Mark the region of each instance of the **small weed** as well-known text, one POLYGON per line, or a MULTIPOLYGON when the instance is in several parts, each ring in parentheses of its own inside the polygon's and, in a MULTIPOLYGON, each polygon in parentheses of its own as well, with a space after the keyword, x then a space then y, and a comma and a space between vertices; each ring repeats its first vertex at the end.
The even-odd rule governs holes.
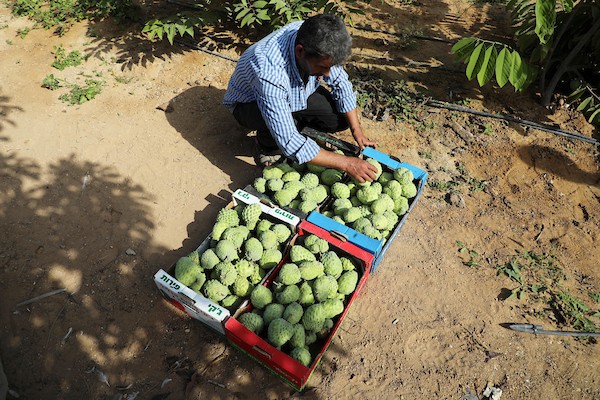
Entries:
POLYGON ((600 303, 600 293, 594 292, 589 292, 588 294, 589 296, 594 302, 599 303, 600 303))
POLYGON ((428 159, 432 159, 432 153, 427 151, 419 151, 418 153, 421 158, 428 159))
POLYGON ((470 249, 461 241, 456 241, 456 245, 459 247, 458 251, 462 254, 466 254, 469 258, 468 260, 463 262, 463 264, 471 268, 480 266, 479 261, 480 256, 478 252, 472 249, 470 249))
MULTIPOLYGON (((595 332, 596 326, 594 322, 588 318, 590 309, 578 298, 572 295, 568 292, 559 291, 551 295, 551 300, 550 305, 554 310, 559 322, 569 324, 577 329, 588 332, 595 332)), ((600 313, 597 313, 592 316, 598 316, 600 313)))
POLYGON ((576 153, 575 152, 575 149, 573 148, 567 148, 566 147, 565 152, 572 154, 576 153))
POLYGON ((408 84, 401 80, 395 80, 388 82, 379 77, 371 71, 356 70, 356 75, 351 80, 357 92, 357 104, 362 110, 362 114, 366 117, 375 120, 384 120, 387 118, 392 118, 397 122, 403 121, 413 124, 418 127, 424 124, 419 117, 419 112, 423 109, 423 105, 417 100, 422 96, 414 90, 410 88, 408 84))
POLYGON ((14 45, 13 44, 12 40, 7 39, 6 38, 5 43, 10 46, 10 45, 14 45))
POLYGON ((51 90, 55 90, 61 87, 62 87, 59 80, 52 74, 51 74, 47 76, 43 79, 42 86, 43 87, 51 90))
POLYGON ((431 180, 428 184, 429 187, 436 190, 443 191, 448 191, 453 188, 458 187, 459 183, 454 181, 440 182, 442 181, 431 180))
POLYGON ((496 265, 497 275, 503 274, 507 276, 514 281, 522 286, 523 286, 523 278, 521 274, 521 267, 518 262, 518 257, 514 257, 511 261, 503 265, 496 265))
POLYGON ((453 102, 456 104, 462 106, 467 106, 471 104, 472 103, 472 99, 466 98, 462 98, 464 99, 459 99, 453 102))
POLYGON ((54 46, 55 59, 51 66, 61 71, 68 67, 80 65, 85 59, 79 51, 75 50, 67 54, 61 43, 58 47, 54 46))
POLYGON ((101 81, 90 79, 86 79, 84 86, 77 85, 73 85, 68 93, 64 94, 59 97, 60 100, 69 104, 72 105, 82 104, 93 99, 97 94, 101 93, 102 89, 103 82, 101 81))
POLYGON ((24 39, 30 31, 32 29, 28 27, 27 28, 19 29, 17 31, 18 36, 22 39, 24 39))
POLYGON ((491 124, 487 123, 484 126, 483 134, 488 135, 492 135, 494 132, 494 130, 491 124))
MULTIPOLYGON (((562 282, 568 278, 558 265, 556 257, 552 252, 539 254, 532 251, 525 251, 513 257, 509 263, 496 266, 497 275, 505 275, 519 285, 511 290, 507 299, 515 299, 524 300, 528 295, 526 306, 529 312, 539 317, 549 317, 548 311, 550 311, 558 323, 569 325, 578 330, 592 332, 596 330, 596 325, 590 318, 600 318, 600 312, 593 313, 588 306, 584 304, 582 300, 561 287, 562 282), (532 306, 530 302, 544 303, 543 310, 532 306)), ((600 293, 587 291, 588 295, 596 302, 600 302, 600 293)))
POLYGON ((468 175, 468 173, 463 163, 457 162, 455 165, 458 172, 462 175, 468 175))
POLYGON ((486 188, 489 182, 482 180, 474 178, 468 178, 466 183, 470 186, 469 189, 470 192, 485 191, 486 188))

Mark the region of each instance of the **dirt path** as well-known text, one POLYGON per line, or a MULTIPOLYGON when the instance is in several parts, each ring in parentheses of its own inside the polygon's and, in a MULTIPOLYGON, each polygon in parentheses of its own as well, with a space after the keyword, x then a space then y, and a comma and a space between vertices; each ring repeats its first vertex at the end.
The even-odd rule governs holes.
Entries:
MULTIPOLYGON (((210 330, 178 312, 161 298, 152 280, 153 274, 194 249, 209 232, 217 211, 229 202, 231 190, 247 185, 258 172, 250 154, 251 140, 220 104, 235 63, 208 54, 140 42, 130 35, 121 40, 110 26, 76 26, 61 38, 42 30, 32 30, 22 39, 18 33, 32 23, 12 17, 4 4, 0 8, 0 234, 3 239, 0 248, 0 354, 13 392, 23 399, 113 399, 136 395, 138 399, 283 399, 299 395, 210 330), (73 107, 57 99, 71 83, 84 84, 85 79, 103 80, 102 92, 91 101, 73 107), (56 46, 91 56, 80 66, 59 71, 51 67, 56 46), (62 287, 66 292, 18 308, 17 303, 62 287), (64 84, 54 92, 41 87, 42 81, 52 73, 64 84), (98 378, 104 373, 110 386, 98 378)), ((520 334, 501 327, 506 322, 533 322, 550 329, 570 329, 530 287, 542 273, 555 291, 579 298, 594 311, 600 310, 592 295, 600 293, 600 236, 600 182, 598 148, 521 127, 433 108, 418 115, 427 127, 417 131, 418 124, 363 120, 381 150, 428 171, 430 185, 352 308, 302 396, 311 399, 396 398, 463 399, 468 392, 481 397, 487 385, 502 389, 505 399, 600 399, 600 349, 595 342, 560 337, 520 334), (495 268, 526 252, 517 262, 534 264, 523 270, 526 297, 506 300, 507 292, 519 286, 495 268), (532 261, 531 254, 552 256, 532 261)), ((405 58, 455 68, 444 42, 416 41, 407 48, 400 37, 355 30, 355 53, 387 56, 392 62, 356 55, 352 65, 405 81, 441 100, 459 100, 471 107, 510 113, 535 121, 550 123, 591 136, 594 130, 583 119, 563 109, 552 115, 529 95, 472 86, 460 73, 408 65, 405 58)), ((467 33, 489 33, 488 17, 506 23, 501 8, 458 1, 424 1, 412 6, 399 2, 372 3, 368 10, 372 27, 454 39, 467 33)), ((223 53, 235 58, 240 55, 230 48, 223 53)))

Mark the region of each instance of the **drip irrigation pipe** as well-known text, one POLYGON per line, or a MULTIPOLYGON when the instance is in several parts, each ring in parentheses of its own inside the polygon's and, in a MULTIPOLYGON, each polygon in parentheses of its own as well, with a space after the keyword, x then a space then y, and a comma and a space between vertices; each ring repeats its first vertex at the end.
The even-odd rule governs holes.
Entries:
POLYGON ((468 113, 475 115, 505 120, 511 122, 517 123, 531 128, 536 129, 572 139, 579 140, 593 144, 600 147, 600 142, 592 138, 575 133, 566 131, 547 124, 543 124, 525 120, 515 117, 507 115, 489 113, 455 105, 435 100, 428 100, 424 103, 433 107, 446 109, 468 113))
POLYGON ((421 35, 408 34, 404 35, 401 33, 399 33, 388 31, 365 27, 365 26, 356 25, 352 28, 369 32, 378 33, 383 33, 389 35, 400 37, 407 36, 415 39, 433 41, 445 43, 449 44, 453 44, 457 42, 448 39, 436 37, 432 37, 421 35))
POLYGON ((173 41, 179 45, 186 46, 206 53, 211 55, 225 59, 229 61, 236 62, 237 64, 238 60, 239 59, 232 58, 210 50, 208 50, 199 45, 195 43, 191 43, 183 40, 175 39, 173 41))

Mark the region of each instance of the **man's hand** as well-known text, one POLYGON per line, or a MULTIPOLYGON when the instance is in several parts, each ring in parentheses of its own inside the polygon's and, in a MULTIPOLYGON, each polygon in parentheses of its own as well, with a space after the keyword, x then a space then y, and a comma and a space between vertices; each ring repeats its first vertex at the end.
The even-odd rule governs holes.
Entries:
POLYGON ((358 110, 354 109, 344 114, 354 138, 360 148, 363 149, 367 146, 376 147, 376 142, 368 139, 364 133, 360 124, 358 117, 357 111, 358 110))
POLYGON ((347 156, 322 149, 321 149, 317 155, 309 162, 313 164, 328 168, 334 168, 345 171, 347 173, 358 182, 373 181, 375 178, 377 171, 375 166, 357 157, 347 156))
POLYGON ((362 130, 363 129, 357 129, 352 132, 354 138, 356 142, 361 149, 363 149, 368 146, 376 148, 376 142, 369 139, 365 136, 362 130))
POLYGON ((375 166, 359 158, 355 157, 347 157, 349 160, 347 169, 345 171, 357 181, 361 183, 368 181, 372 181, 376 178, 377 169, 375 166))

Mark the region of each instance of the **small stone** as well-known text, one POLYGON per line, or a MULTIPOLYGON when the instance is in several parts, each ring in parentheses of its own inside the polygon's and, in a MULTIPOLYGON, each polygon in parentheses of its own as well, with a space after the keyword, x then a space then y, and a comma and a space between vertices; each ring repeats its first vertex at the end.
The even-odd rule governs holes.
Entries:
POLYGON ((136 253, 133 249, 129 248, 128 248, 125 253, 128 255, 133 256, 137 255, 136 254, 136 253))
POLYGON ((448 196, 448 201, 450 204, 460 208, 465 208, 466 206, 465 202, 462 196, 456 192, 451 192, 448 196))

